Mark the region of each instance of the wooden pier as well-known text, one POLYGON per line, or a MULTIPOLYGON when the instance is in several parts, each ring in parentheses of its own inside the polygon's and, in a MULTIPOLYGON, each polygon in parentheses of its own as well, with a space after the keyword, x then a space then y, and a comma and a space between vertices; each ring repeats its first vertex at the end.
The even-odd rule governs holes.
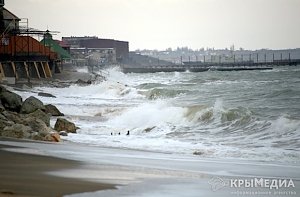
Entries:
POLYGON ((175 64, 165 65, 154 65, 141 67, 135 66, 130 66, 126 65, 122 67, 123 73, 144 73, 167 72, 201 72, 213 70, 216 71, 232 71, 255 70, 268 70, 272 69, 277 66, 295 66, 300 65, 300 59, 290 59, 286 60, 276 60, 268 62, 267 61, 261 62, 246 61, 236 62, 199 62, 201 61, 195 62, 184 62, 179 65, 175 64))

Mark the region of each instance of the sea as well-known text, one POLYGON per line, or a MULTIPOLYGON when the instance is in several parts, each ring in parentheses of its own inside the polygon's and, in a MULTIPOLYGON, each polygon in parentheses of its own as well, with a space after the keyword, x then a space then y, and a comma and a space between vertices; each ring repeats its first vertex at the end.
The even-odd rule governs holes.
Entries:
MULTIPOLYGON (((236 159, 262 161, 270 161, 288 163, 300 163, 300 68, 296 66, 289 67, 276 67, 272 70, 244 71, 212 71, 195 73, 191 72, 130 73, 124 74, 119 67, 109 68, 105 70, 107 80, 103 82, 97 81, 88 86, 73 85, 64 88, 42 87, 36 87, 30 92, 18 92, 25 99, 30 96, 34 95, 46 104, 50 103, 55 105, 65 114, 67 119, 73 122, 80 128, 77 133, 62 137, 65 141, 93 146, 140 150, 145 151, 161 152, 171 154, 189 155, 202 158, 236 159), (39 97, 32 92, 42 92, 54 94, 56 98, 39 97), (126 135, 129 130, 130 135, 126 135)), ((54 126, 56 118, 51 118, 51 125, 54 126)), ((77 72, 87 72, 87 69, 81 68, 77 72)))

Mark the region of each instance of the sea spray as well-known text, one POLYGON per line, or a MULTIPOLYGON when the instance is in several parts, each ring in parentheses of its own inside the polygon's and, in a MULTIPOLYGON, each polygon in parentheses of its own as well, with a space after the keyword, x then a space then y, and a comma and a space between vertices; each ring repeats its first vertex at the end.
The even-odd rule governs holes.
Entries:
MULTIPOLYGON (((117 147, 168 152, 176 154, 181 153, 192 155, 196 151, 201 151, 200 157, 238 158, 292 162, 300 162, 300 130, 300 99, 299 82, 300 70, 296 68, 276 68, 276 72, 249 71, 239 72, 218 72, 214 71, 203 73, 186 72, 182 73, 167 73, 125 74, 121 72, 119 68, 108 68, 109 75, 106 82, 93 84, 85 87, 73 86, 66 88, 49 88, 41 87, 37 90, 54 94, 58 98, 40 98, 45 103, 54 103, 68 116, 74 119, 81 129, 76 134, 63 138, 75 142, 111 147, 117 147), (130 130, 131 136, 126 136, 127 130, 130 130)), ((25 98, 34 93, 20 92, 25 98)))

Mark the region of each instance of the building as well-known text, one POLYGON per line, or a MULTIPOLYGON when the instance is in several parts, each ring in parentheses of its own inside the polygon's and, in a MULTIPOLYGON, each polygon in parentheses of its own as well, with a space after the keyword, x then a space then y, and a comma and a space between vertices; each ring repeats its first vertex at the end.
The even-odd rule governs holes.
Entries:
POLYGON ((26 20, 27 24, 25 28, 19 26, 22 20, 4 7, 4 0, 0 0, 0 81, 4 80, 8 80, 14 79, 14 82, 22 78, 28 79, 29 82, 31 78, 45 78, 52 77, 52 73, 59 71, 58 66, 61 61, 60 56, 49 47, 42 44, 36 39, 31 36, 43 35, 47 32, 29 29, 28 26, 28 20, 26 20))
POLYGON ((49 47, 52 51, 57 53, 59 59, 63 60, 67 60, 71 59, 71 56, 57 41, 53 40, 52 36, 49 32, 48 29, 44 35, 44 39, 40 41, 40 43, 47 47, 49 47))
POLYGON ((86 48, 87 50, 92 49, 97 49, 101 50, 108 49, 113 49, 115 50, 116 58, 117 62, 121 62, 126 59, 128 58, 129 52, 129 42, 110 39, 101 39, 97 37, 89 37, 85 36, 87 37, 63 37, 62 40, 63 41, 67 43, 71 46, 71 51, 76 49, 77 48, 86 48))

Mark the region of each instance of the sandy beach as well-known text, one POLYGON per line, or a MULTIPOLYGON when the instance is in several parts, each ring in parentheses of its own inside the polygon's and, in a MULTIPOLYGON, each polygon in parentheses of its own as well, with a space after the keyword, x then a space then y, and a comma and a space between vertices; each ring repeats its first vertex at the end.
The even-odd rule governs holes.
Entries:
MULTIPOLYGON (((104 184, 75 179, 59 177, 53 177, 44 173, 48 171, 60 171, 66 169, 78 168, 81 162, 40 155, 11 152, 3 150, 5 148, 16 148, 12 146, 0 145, 0 157, 2 158, 0 164, 0 196, 46 196, 62 196, 67 194, 87 192, 88 191, 95 191, 105 189, 111 189, 116 188, 110 184, 104 184)), ((17 147, 18 149, 22 149, 21 147, 17 147)))
MULTIPOLYGON (((237 192, 245 190, 267 192, 275 192, 269 188, 230 188, 227 184, 217 190, 213 190, 212 180, 219 178, 225 181, 231 179, 267 178, 278 179, 292 179, 295 187, 281 188, 275 191, 290 191, 294 195, 300 192, 299 187, 300 174, 298 165, 287 165, 276 163, 229 160, 202 159, 198 157, 122 149, 96 147, 65 142, 57 144, 17 140, 10 140, 2 138, 0 142, 1 146, 0 151, 1 157, 0 172, 0 189, 2 197, 12 194, 20 196, 76 196, 80 197, 99 196, 201 196, 237 196, 237 192)), ((287 196, 273 193, 268 196, 287 196)))

